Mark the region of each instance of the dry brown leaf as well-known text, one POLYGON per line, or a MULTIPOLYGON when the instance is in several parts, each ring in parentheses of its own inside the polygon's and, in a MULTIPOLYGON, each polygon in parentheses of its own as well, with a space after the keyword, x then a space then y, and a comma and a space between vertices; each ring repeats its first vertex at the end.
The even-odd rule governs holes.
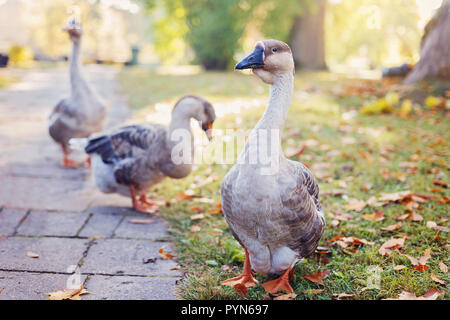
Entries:
POLYGON ((342 300, 350 298, 354 296, 354 294, 341 293, 339 294, 333 294, 332 297, 333 300, 342 300))
POLYGON ((169 270, 180 270, 181 268, 182 267, 178 265, 173 267, 169 270))
POLYGON ((431 273, 431 279, 436 282, 444 286, 446 286, 446 282, 438 278, 437 277, 434 273, 431 273))
POLYGON ((202 219, 204 218, 204 214, 200 214, 202 213, 194 215, 193 215, 189 218, 192 220, 197 220, 202 219))
POLYGON ((39 254, 35 253, 31 251, 27 251, 29 252, 26 252, 26 256, 30 257, 31 258, 39 258, 39 254))
POLYGON ((407 190, 405 191, 398 192, 392 193, 382 193, 378 200, 384 202, 395 202, 400 201, 408 197, 411 197, 413 194, 413 192, 409 190, 407 190))
POLYGON ((379 221, 380 221, 384 220, 385 216, 383 211, 379 211, 372 214, 362 214, 360 217, 366 220, 379 221))
POLYGON ((334 218, 338 220, 343 220, 345 221, 354 219, 354 216, 348 213, 343 212, 335 210, 336 211, 330 212, 328 214, 329 216, 334 218))
POLYGON ((394 238, 385 242, 380 248, 378 252, 382 255, 385 256, 389 256, 392 252, 393 251, 403 247, 404 246, 405 238, 394 238))
POLYGON ((387 231, 395 231, 401 228, 402 227, 402 223, 400 221, 399 223, 385 227, 381 228, 382 230, 387 231))
POLYGON ((292 300, 296 298, 294 297, 298 296, 294 293, 287 293, 289 294, 285 294, 275 297, 274 296, 274 300, 292 300))
POLYGON ((354 199, 349 199, 348 203, 342 207, 347 210, 353 210, 359 212, 363 210, 366 206, 366 202, 360 200, 354 199))
MULTIPOLYGON (((83 285, 76 287, 67 288, 63 290, 59 290, 44 294, 49 296, 48 300, 68 300, 77 295, 79 296, 83 289, 83 285)), ((90 292, 85 291, 84 295, 89 293, 90 292)))
POLYGON ((402 265, 397 265, 392 268, 396 271, 401 270, 407 268, 406 266, 402 265))
POLYGON ((399 294, 398 298, 394 298, 384 299, 387 300, 435 300, 441 295, 445 293, 435 289, 431 289, 421 297, 418 297, 413 293, 408 292, 404 291, 403 292, 399 294))
POLYGON ((448 232, 450 229, 448 227, 442 226, 437 225, 436 222, 432 221, 428 221, 426 225, 428 228, 437 230, 445 232, 448 232))
POLYGON ((175 257, 175 256, 168 252, 166 252, 165 253, 164 248, 160 248, 162 249, 159 249, 158 254, 165 260, 171 259, 175 257))
POLYGON ((219 203, 215 205, 214 208, 208 210, 207 213, 212 214, 218 213, 222 213, 222 207, 221 203, 219 203))
POLYGON ((441 180, 434 180, 433 183, 437 185, 440 185, 446 188, 449 188, 450 184, 447 183, 441 180))
POLYGON ((150 224, 154 222, 154 220, 152 219, 131 219, 127 222, 135 224, 150 224))
POLYGON ((445 273, 448 273, 448 267, 442 262, 440 262, 439 265, 440 270, 445 273))
POLYGON ((330 271, 326 270, 324 270, 324 271, 308 275, 305 275, 303 278, 308 280, 314 283, 318 283, 319 284, 324 285, 323 279, 325 279, 330 273, 330 271))
POLYGON ((190 232, 193 232, 191 233, 199 232, 201 229, 201 227, 197 225, 193 225, 192 227, 191 225, 190 232))

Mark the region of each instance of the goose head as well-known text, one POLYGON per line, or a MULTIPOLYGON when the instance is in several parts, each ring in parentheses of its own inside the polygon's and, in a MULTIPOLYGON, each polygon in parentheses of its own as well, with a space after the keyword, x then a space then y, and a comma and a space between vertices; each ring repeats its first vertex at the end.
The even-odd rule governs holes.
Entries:
POLYGON ((253 52, 241 61, 234 68, 238 70, 247 69, 252 69, 252 72, 266 83, 269 84, 273 84, 277 74, 282 73, 294 73, 294 61, 290 47, 284 42, 277 40, 263 40, 256 42, 253 52))
POLYGON ((196 119, 201 127, 204 131, 210 141, 212 140, 212 125, 216 118, 214 109, 211 103, 204 99, 200 97, 196 96, 185 96, 178 101, 175 106, 172 113, 177 113, 182 114, 187 117, 196 119))
POLYGON ((80 22, 74 19, 69 19, 65 27, 63 27, 63 30, 68 32, 70 39, 73 42, 79 42, 82 34, 82 30, 80 22))

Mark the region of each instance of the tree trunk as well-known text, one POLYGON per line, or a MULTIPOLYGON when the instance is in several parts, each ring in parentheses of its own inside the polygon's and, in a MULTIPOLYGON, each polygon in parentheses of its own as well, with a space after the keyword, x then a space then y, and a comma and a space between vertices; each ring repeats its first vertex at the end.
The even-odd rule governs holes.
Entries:
POLYGON ((327 67, 325 61, 325 14, 326 0, 316 0, 316 6, 302 15, 297 17, 291 31, 290 43, 293 54, 294 60, 296 64, 296 68, 317 69, 326 69, 327 67))
POLYGON ((404 81, 405 84, 409 84, 420 81, 424 79, 439 79, 450 80, 450 0, 443 0, 442 4, 435 16, 429 21, 424 30, 424 35, 422 39, 420 55, 420 60, 404 81))

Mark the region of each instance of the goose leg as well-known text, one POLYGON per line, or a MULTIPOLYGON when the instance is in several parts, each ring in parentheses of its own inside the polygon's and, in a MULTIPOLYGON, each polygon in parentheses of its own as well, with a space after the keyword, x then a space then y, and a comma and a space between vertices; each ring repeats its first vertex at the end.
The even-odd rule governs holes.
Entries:
POLYGON ((291 293, 295 292, 288 282, 292 279, 293 275, 293 271, 290 271, 295 269, 295 265, 291 270, 291 267, 287 269, 286 270, 279 278, 263 283, 262 285, 267 292, 274 294, 279 291, 285 291, 291 293))
POLYGON ((159 208, 159 207, 156 201, 149 200, 145 194, 142 194, 139 198, 140 203, 148 208, 148 210, 152 210, 153 211, 152 213, 157 211, 159 208))
POLYGON ((130 192, 131 196, 132 204, 133 209, 139 212, 144 213, 154 213, 155 211, 156 210, 151 210, 148 205, 143 204, 140 200, 142 197, 142 196, 138 199, 137 193, 135 187, 131 185, 130 186, 130 192))
POLYGON ((65 143, 61 143, 61 145, 63 153, 63 160, 61 164, 63 168, 77 168, 81 166, 82 164, 73 160, 69 159, 70 150, 67 148, 67 144, 65 143))
POLYGON ((91 168, 91 158, 92 157, 88 156, 85 161, 85 164, 87 168, 91 168))
POLYGON ((254 273, 252 272, 251 267, 248 251, 245 247, 245 258, 243 270, 242 274, 240 276, 226 280, 221 282, 221 285, 231 286, 234 287, 237 293, 243 296, 248 297, 248 290, 247 288, 256 286, 258 282, 254 277, 254 273))

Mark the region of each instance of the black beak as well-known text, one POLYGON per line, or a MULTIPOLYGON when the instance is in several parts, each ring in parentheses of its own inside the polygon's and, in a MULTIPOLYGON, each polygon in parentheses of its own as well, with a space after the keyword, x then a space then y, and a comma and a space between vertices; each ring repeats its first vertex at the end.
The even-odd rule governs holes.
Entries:
POLYGON ((202 129, 204 130, 206 135, 207 135, 208 140, 211 141, 212 139, 212 122, 208 123, 204 125, 202 125, 202 129))
POLYGON ((257 46, 252 53, 245 58, 241 61, 234 68, 240 70, 244 69, 263 68, 264 66, 264 50, 261 46, 257 46))

